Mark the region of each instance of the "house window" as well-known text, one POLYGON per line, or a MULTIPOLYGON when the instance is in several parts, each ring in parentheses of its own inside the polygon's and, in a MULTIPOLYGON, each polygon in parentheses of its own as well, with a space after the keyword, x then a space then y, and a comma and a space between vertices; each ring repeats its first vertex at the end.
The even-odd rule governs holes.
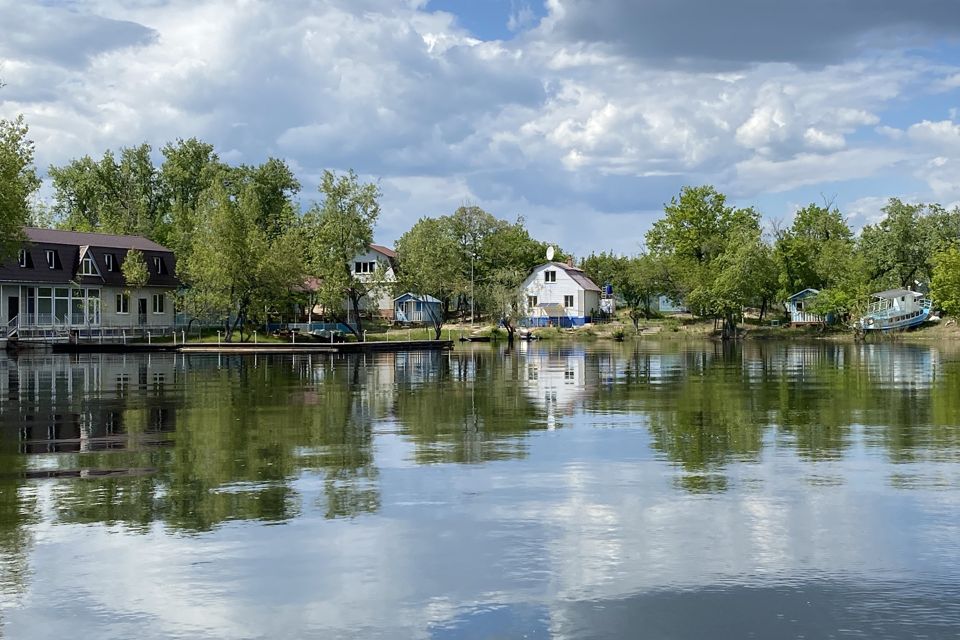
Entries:
POLYGON ((130 299, 128 294, 118 293, 116 296, 116 312, 119 314, 125 314, 129 313, 129 301, 130 299))
POLYGON ((376 270, 376 261, 372 261, 368 262, 355 262, 355 273, 359 274, 363 274, 374 273, 376 270))
POLYGON ((564 307, 566 308, 570 308, 574 307, 574 296, 572 295, 565 295, 564 298, 564 307))
POLYGON ((532 308, 536 307, 538 303, 538 299, 537 296, 528 296, 527 299, 527 304, 528 308, 532 308))
POLYGON ((796 305, 796 309, 798 312, 802 312, 803 310, 803 302, 801 301, 797 301, 795 307, 796 305))
POLYGON ((57 259, 56 251, 52 250, 45 250, 46 261, 48 265, 48 268, 53 269, 56 267, 57 259))
POLYGON ((105 257, 105 263, 107 271, 114 272, 114 254, 105 254, 104 259, 105 257))
POLYGON ((362 273, 362 267, 363 263, 359 262, 355 262, 355 273, 362 273))
POLYGON ((25 268, 28 266, 28 255, 26 249, 21 249, 19 252, 18 261, 20 267, 25 268))
POLYGON ((166 274, 165 263, 161 257, 154 257, 153 260, 155 272, 159 275, 166 274))
POLYGON ((164 313, 164 302, 165 294, 153 294, 153 313, 158 314, 164 313))
POLYGON ((544 272, 544 281, 547 283, 556 283, 556 270, 549 270, 544 272))
POLYGON ((86 255, 83 259, 81 263, 81 275, 91 276, 92 275, 97 275, 95 266, 92 258, 90 255, 86 255))

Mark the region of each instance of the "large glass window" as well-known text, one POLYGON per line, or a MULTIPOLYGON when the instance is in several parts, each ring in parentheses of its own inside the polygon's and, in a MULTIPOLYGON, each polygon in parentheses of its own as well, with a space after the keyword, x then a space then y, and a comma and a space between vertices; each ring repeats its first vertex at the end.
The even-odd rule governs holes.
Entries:
POLYGON ((116 296, 116 312, 119 314, 125 314, 129 313, 129 301, 130 299, 128 294, 118 293, 116 296))
POLYGON ((56 288, 54 291, 54 320, 60 322, 68 320, 69 308, 69 289, 65 288, 56 288))
POLYGON ((38 324, 48 324, 52 322, 53 304, 52 288, 37 288, 37 312, 38 316, 37 321, 38 324))
POLYGON ((85 315, 85 300, 84 291, 81 289, 74 289, 72 293, 71 314, 71 324, 78 325, 85 324, 86 320, 85 315))
POLYGON ((153 313, 158 314, 164 313, 164 294, 153 294, 153 313))

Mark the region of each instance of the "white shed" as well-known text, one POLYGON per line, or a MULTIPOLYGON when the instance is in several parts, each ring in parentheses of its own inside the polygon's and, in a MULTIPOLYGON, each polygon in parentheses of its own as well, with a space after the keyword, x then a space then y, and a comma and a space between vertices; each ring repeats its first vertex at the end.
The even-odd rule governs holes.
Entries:
POLYGON ((537 266, 525 280, 522 287, 526 298, 527 319, 526 324, 530 326, 580 326, 590 322, 600 309, 601 289, 585 275, 583 271, 568 263, 550 262, 537 266))

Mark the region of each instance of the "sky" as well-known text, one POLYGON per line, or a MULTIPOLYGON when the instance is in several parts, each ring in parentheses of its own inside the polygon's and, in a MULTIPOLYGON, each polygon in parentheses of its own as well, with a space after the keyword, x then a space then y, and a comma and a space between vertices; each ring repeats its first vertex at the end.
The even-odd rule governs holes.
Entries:
POLYGON ((0 117, 26 116, 40 168, 146 141, 157 150, 168 141, 194 136, 214 144, 224 161, 258 163, 272 156, 286 159, 303 184, 302 205, 320 199, 315 187, 323 170, 354 170, 383 188, 377 241, 390 244, 421 217, 449 214, 462 204, 478 205, 503 219, 523 217, 534 235, 582 256, 595 251, 638 252, 645 232, 683 185, 712 184, 739 206, 756 206, 770 223, 788 223, 798 206, 832 201, 856 227, 879 219, 886 199, 960 204, 960 9, 954 0, 808 0, 803 3, 765 0, 321 0, 0 0, 0 117))

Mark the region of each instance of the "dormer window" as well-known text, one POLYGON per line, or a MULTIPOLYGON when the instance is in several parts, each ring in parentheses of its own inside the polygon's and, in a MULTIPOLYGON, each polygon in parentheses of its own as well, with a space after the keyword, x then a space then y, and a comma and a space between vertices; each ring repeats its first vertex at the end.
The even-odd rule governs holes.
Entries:
POLYGON ((554 270, 549 270, 544 272, 544 282, 549 283, 556 283, 556 278, 557 272, 554 270))
POLYGON ((45 253, 46 260, 49 269, 55 269, 57 265, 57 252, 54 250, 46 250, 45 253))
POLYGON ((81 275, 87 276, 91 276, 98 275, 92 256, 88 254, 82 259, 80 271, 81 275))
POLYGON ((20 267, 23 268, 28 268, 28 252, 24 249, 19 250, 18 262, 20 267))
POLYGON ((114 271, 114 255, 109 253, 104 255, 106 268, 110 272, 114 271))
POLYGON ((166 274, 165 265, 162 257, 157 256, 153 258, 153 262, 155 271, 158 275, 166 274))

